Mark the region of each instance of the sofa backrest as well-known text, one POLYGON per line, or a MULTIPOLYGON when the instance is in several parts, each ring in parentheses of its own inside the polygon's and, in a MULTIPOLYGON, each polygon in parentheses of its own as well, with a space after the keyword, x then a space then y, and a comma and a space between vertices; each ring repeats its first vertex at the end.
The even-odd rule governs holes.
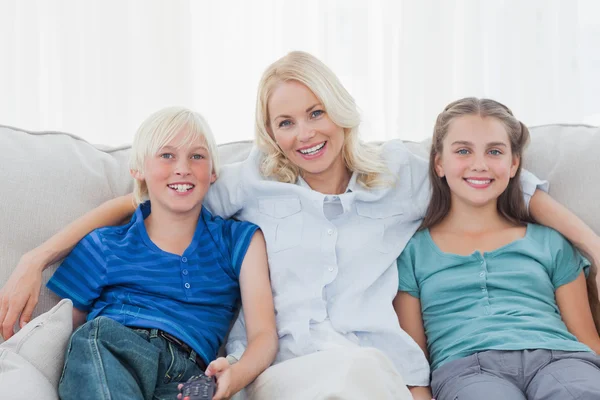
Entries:
MULTIPOLYGON (((79 216, 110 198, 132 191, 132 180, 128 171, 129 147, 109 148, 96 147, 73 135, 57 132, 30 132, 0 125, 0 147, 3 155, 0 160, 0 286, 3 286, 22 254, 38 245, 79 216)), ((587 222, 596 232, 600 233, 600 181, 596 174, 600 169, 600 158, 596 155, 600 145, 600 128, 580 125, 549 125, 531 128, 532 142, 525 156, 525 166, 539 177, 550 181, 550 194, 568 207, 587 222)), ((251 142, 246 141, 219 145, 220 158, 223 164, 244 159, 250 150, 251 142)), ((44 286, 35 315, 48 310, 59 301, 44 286)), ((426 158, 428 154, 428 142, 407 142, 408 147, 426 158)), ((44 277, 46 281, 54 270, 55 265, 45 271, 44 277)))

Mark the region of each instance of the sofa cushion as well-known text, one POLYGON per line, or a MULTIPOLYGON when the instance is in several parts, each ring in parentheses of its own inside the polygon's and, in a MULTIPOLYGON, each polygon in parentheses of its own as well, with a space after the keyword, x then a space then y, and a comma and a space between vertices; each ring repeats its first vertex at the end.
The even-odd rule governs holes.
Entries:
POLYGON ((36 368, 21 356, 8 350, 0 349, 0 391, 3 399, 25 399, 48 400, 58 400, 57 390, 46 378, 43 374, 39 372, 36 368))
MULTIPOLYGON (((56 392, 63 364, 67 345, 72 332, 72 312, 73 308, 71 300, 64 299, 49 311, 35 318, 11 338, 0 345, 0 389, 0 393, 3 393, 15 384, 12 379, 21 372, 26 377, 32 368, 37 371, 36 376, 40 373, 42 380, 38 377, 32 382, 20 382, 25 385, 40 385, 45 386, 47 382, 56 392)), ((21 396, 8 398, 26 398, 21 396)))

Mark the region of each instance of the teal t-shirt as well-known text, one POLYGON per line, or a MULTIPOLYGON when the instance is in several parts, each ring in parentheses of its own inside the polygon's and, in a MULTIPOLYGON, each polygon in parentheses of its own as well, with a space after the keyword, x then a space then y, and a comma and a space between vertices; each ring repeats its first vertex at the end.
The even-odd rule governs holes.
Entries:
POLYGON ((573 281, 584 268, 586 273, 590 264, 561 234, 541 225, 529 224, 524 237, 493 251, 484 253, 476 252, 468 256, 464 256, 442 252, 433 241, 428 229, 417 232, 409 242, 397 261, 399 276, 399 291, 407 292, 420 300, 425 331, 433 370, 450 361, 488 350, 509 350, 542 349, 569 351, 591 351, 587 346, 577 341, 576 337, 570 333, 562 320, 555 298, 555 290, 559 287, 573 281))

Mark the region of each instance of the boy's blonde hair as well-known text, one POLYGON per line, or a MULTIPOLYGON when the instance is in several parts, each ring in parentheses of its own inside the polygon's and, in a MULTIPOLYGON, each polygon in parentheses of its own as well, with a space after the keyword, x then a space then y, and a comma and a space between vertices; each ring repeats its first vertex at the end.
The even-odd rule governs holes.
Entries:
MULTIPOLYGON (((146 157, 156 155, 160 149, 166 145, 185 129, 185 135, 179 146, 188 146, 197 141, 203 140, 206 144, 211 161, 212 172, 218 177, 218 154, 216 142, 208 124, 200 114, 182 107, 168 107, 154 113, 144 120, 136 132, 133 142, 129 163, 130 170, 144 172, 144 165, 146 157)), ((137 206, 148 199, 148 189, 145 181, 136 179, 134 185, 134 200, 137 206)))
POLYGON ((331 70, 317 58, 305 52, 295 51, 289 53, 272 64, 266 69, 260 81, 256 103, 255 130, 257 145, 266 155, 261 165, 261 173, 267 177, 273 176, 280 182, 295 183, 301 170, 287 158, 274 139, 270 125, 270 117, 268 107, 268 101, 274 89, 283 82, 296 81, 306 86, 322 103, 327 113, 333 122, 344 129, 344 144, 342 150, 342 155, 345 165, 350 171, 358 173, 357 182, 368 188, 389 183, 380 177, 387 171, 378 147, 360 141, 358 129, 360 122, 360 116, 354 100, 331 70))

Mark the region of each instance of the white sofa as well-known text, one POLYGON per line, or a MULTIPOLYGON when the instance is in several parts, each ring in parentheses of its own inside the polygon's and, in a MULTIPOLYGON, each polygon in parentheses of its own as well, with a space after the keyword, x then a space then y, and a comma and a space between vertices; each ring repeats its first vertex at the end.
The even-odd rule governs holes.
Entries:
MULTIPOLYGON (((4 284, 22 254, 39 244, 77 217, 111 198, 132 191, 132 182, 128 170, 129 147, 110 148, 96 147, 73 135, 57 132, 30 132, 12 127, 0 126, 0 211, 0 287, 4 284)), ((550 181, 550 194, 586 221, 596 232, 600 232, 600 180, 597 174, 600 170, 600 128, 581 125, 548 125, 531 128, 532 142, 525 156, 525 167, 540 177, 550 181)), ((250 141, 219 145, 221 163, 228 163, 245 158, 251 147, 250 141)), ((59 299, 44 287, 34 315, 48 311, 58 303, 59 299)), ((412 150, 427 158, 428 146, 426 141, 421 143, 406 142, 412 150)), ((57 266, 46 269, 44 276, 46 281, 57 266)), ((0 346, 0 383, 2 378, 2 350, 0 346)))

